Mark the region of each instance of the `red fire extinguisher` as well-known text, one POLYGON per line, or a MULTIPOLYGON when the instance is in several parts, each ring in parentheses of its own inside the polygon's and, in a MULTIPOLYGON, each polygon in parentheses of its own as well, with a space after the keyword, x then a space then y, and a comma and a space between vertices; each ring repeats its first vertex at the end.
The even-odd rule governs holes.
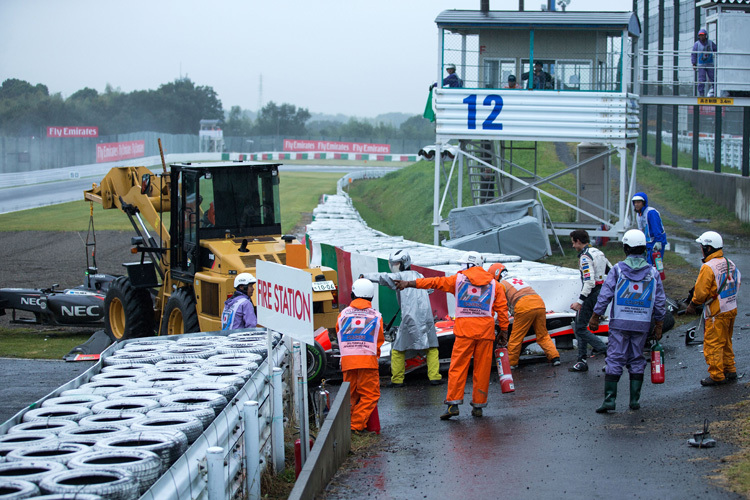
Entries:
POLYGON ((665 275, 664 270, 663 261, 660 251, 654 250, 652 254, 652 260, 656 269, 659 273, 662 280, 665 280, 665 275))
POLYGON ((664 349, 658 341, 652 346, 651 353, 651 383, 658 384, 664 383, 665 379, 664 360, 664 349))
POLYGON ((499 346, 495 348, 494 353, 495 359, 500 381, 502 393, 514 392, 515 389, 510 367, 507 348, 499 346))

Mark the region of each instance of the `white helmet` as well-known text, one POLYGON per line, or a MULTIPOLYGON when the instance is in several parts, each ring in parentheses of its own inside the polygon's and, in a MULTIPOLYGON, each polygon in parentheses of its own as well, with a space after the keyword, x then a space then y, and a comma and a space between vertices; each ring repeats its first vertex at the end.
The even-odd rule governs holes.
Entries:
POLYGON ((234 283, 234 287, 236 290, 239 286, 253 284, 257 281, 255 277, 250 273, 241 273, 236 276, 234 283))
POLYGON ((371 300, 374 296, 374 286, 370 280, 362 278, 355 281, 352 285, 351 291, 353 298, 361 298, 371 300))
POLYGON ((716 249, 723 248, 723 240, 721 236, 717 233, 713 231, 708 231, 699 236, 695 241, 699 243, 703 246, 710 246, 716 249))
POLYGON ((643 196, 639 195, 635 195, 631 200, 631 202, 640 201, 645 202, 645 200, 643 196))
POLYGON ((632 248, 633 247, 646 246, 646 240, 645 235, 641 230, 633 229, 626 231, 622 239, 623 244, 628 246, 632 248))
POLYGON ((410 268, 411 264, 411 258, 409 253, 405 250, 398 250, 390 254, 389 258, 389 262, 390 266, 392 272, 398 272, 410 268))
POLYGON ((480 267, 484 265, 484 260, 482 256, 478 252, 474 251, 467 251, 457 262, 461 264, 466 264, 466 267, 478 266, 480 267))

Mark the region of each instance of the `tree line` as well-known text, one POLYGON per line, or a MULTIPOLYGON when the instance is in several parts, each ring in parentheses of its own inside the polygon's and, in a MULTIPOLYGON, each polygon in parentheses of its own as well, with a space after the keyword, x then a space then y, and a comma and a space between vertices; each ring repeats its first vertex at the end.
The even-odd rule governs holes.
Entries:
POLYGON ((187 76, 159 86, 156 90, 140 90, 126 93, 107 85, 103 93, 87 87, 74 93, 65 100, 59 93, 51 94, 45 84, 35 85, 20 79, 7 79, 0 86, 0 136, 45 136, 47 126, 98 126, 100 135, 112 135, 143 131, 153 131, 174 134, 196 134, 201 119, 219 119, 225 136, 256 136, 273 135, 319 137, 368 137, 374 140, 398 137, 409 139, 434 139, 434 125, 417 114, 397 127, 389 124, 375 124, 352 118, 348 122, 326 121, 311 121, 311 113, 305 108, 286 103, 280 105, 270 101, 253 117, 238 106, 232 106, 228 113, 224 112, 221 101, 212 87, 195 85, 187 76))

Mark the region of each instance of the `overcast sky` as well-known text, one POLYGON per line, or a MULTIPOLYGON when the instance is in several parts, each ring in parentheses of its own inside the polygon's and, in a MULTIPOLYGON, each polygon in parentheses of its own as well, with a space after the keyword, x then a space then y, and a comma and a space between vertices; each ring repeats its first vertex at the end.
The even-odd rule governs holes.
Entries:
MULTIPOLYGON (((0 82, 10 77, 47 85, 51 93, 61 93, 64 98, 87 86, 103 93, 107 84, 124 92, 152 89, 186 75, 198 85, 212 86, 226 110, 235 105, 257 111, 260 100, 260 80, 262 74, 262 102, 290 103, 313 112, 369 117, 388 112, 421 114, 425 103, 427 85, 436 78, 437 44, 436 16, 445 9, 479 9, 480 0, 67 0, 0 0, 0 82)), ((630 11, 633 0, 571 0, 568 10, 630 11)), ((489 0, 492 10, 518 10, 518 0, 489 0)), ((544 0, 525 0, 525 10, 539 10, 544 0)))

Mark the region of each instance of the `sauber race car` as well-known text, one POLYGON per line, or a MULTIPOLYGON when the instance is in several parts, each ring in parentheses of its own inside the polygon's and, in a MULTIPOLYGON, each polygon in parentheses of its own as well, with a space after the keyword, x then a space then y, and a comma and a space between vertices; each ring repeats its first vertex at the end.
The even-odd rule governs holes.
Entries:
POLYGON ((42 289, 22 288, 6 288, 0 289, 0 316, 6 314, 6 310, 10 310, 12 323, 23 324, 40 324, 60 326, 98 326, 103 324, 104 308, 104 299, 109 285, 117 276, 102 274, 87 274, 85 284, 78 287, 63 290, 57 289, 58 284, 54 284, 49 288, 42 289))

